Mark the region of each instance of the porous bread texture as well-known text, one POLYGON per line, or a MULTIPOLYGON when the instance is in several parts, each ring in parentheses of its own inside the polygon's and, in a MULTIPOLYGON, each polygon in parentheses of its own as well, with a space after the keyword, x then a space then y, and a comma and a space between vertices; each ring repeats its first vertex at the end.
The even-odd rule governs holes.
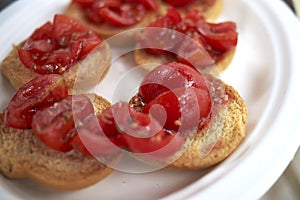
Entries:
MULTIPOLYGON (((157 55, 149 53, 145 49, 141 49, 138 45, 137 48, 134 52, 134 59, 137 65, 142 67, 148 71, 152 70, 160 64, 164 64, 170 62, 176 61, 176 57, 170 54, 161 54, 157 55)), ((197 68, 200 70, 204 73, 212 74, 216 76, 220 73, 224 71, 230 64, 235 54, 236 48, 236 47, 218 57, 214 65, 205 67, 203 68, 197 68)))
MULTIPOLYGON (((208 124, 203 127, 199 130, 187 130, 178 134, 180 134, 185 138, 185 142, 178 152, 171 156, 164 158, 154 157, 143 155, 132 154, 133 157, 142 162, 156 166, 167 166, 171 168, 194 170, 210 168, 224 160, 236 150, 245 137, 245 130, 247 122, 248 112, 245 102, 236 90, 231 86, 216 78, 211 75, 206 75, 210 88, 212 99, 213 108, 211 112, 211 116, 208 124)), ((139 106, 139 100, 132 99, 131 102, 139 106)))
POLYGON ((120 34, 118 42, 119 41, 120 42, 129 43, 134 41, 135 32, 130 31, 128 30, 145 27, 146 26, 153 20, 157 17, 158 13, 154 11, 147 11, 146 15, 145 16, 141 21, 134 25, 130 26, 123 26, 125 27, 112 25, 111 24, 104 22, 105 23, 99 25, 95 24, 92 23, 87 20, 81 8, 76 4, 72 2, 71 2, 65 10, 65 14, 78 20, 85 24, 99 34, 104 38, 107 38, 114 35, 125 32, 121 36, 120 34), (123 40, 119 39, 122 38, 123 40))
MULTIPOLYGON (((68 70, 62 74, 70 91, 74 86, 74 82, 77 88, 88 88, 93 86, 97 84, 105 74, 110 65, 111 59, 110 45, 104 41, 99 45, 83 59, 78 61, 68 70)), ((26 68, 20 60, 18 54, 18 49, 22 47, 24 42, 23 42, 18 45, 13 47, 12 51, 10 53, 2 62, 1 67, 1 71, 4 76, 8 79, 13 87, 17 89, 29 81, 36 77, 41 75, 26 68)))
MULTIPOLYGON (((33 133, 30 129, 26 130, 16 129, 7 127, 4 123, 4 114, 3 111, 0 115, 0 171, 5 177, 14 179, 27 178, 33 179, 37 182, 50 188, 53 188, 61 190, 72 190, 84 188, 94 184, 101 180, 113 171, 113 169, 94 158, 85 156, 79 152, 74 150, 64 153, 53 150, 44 145, 33 133)), ((96 111, 100 112, 110 105, 110 103, 101 97, 94 95, 89 95, 94 105, 96 111)), ((102 158, 101 157, 102 162, 105 158, 105 163, 113 166, 117 164, 120 158, 119 154, 102 158)))
POLYGON ((187 141, 187 149, 184 149, 184 153, 176 161, 171 164, 171 168, 172 167, 183 169, 204 169, 213 166, 227 158, 240 144, 243 140, 245 136, 245 129, 247 121, 248 113, 245 101, 241 97, 235 89, 231 86, 225 84, 225 88, 227 93, 231 98, 228 104, 224 106, 220 106, 220 110, 218 112, 212 113, 212 118, 209 125, 199 131, 191 141, 187 141))

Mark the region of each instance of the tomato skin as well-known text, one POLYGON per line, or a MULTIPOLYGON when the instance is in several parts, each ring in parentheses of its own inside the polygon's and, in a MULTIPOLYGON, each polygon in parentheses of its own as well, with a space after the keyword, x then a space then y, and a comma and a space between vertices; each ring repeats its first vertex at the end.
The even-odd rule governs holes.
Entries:
MULTIPOLYGON (((150 54, 166 54, 175 55, 175 60, 198 68, 198 67, 202 68, 208 66, 212 66, 220 55, 232 49, 237 45, 238 35, 236 29, 236 25, 234 22, 212 23, 206 22, 201 12, 195 8, 191 8, 184 17, 181 17, 179 12, 174 8, 169 8, 167 14, 157 19, 147 26, 150 27, 162 28, 160 32, 146 29, 142 35, 137 41, 140 44, 141 48, 145 48, 150 54), (163 29, 170 29, 169 33, 163 29)), ((184 0, 179 2, 185 2, 184 0)))
POLYGON ((158 18, 147 26, 151 28, 145 30, 143 34, 139 37, 137 42, 140 44, 141 48, 145 48, 149 52, 153 54, 157 54, 158 55, 163 53, 172 51, 174 47, 181 43, 183 37, 173 30, 176 24, 180 22, 182 19, 178 11, 174 8, 169 8, 166 15, 158 18), (151 29, 152 27, 155 29, 151 29))
POLYGON ((145 11, 143 7, 140 7, 138 6, 134 8, 130 8, 134 6, 132 6, 128 5, 128 9, 123 6, 123 10, 124 8, 127 10, 131 9, 133 13, 128 13, 124 12, 118 13, 114 11, 107 7, 101 8, 99 11, 100 16, 105 20, 112 24, 112 25, 121 26, 130 26, 135 24, 140 21, 139 20, 140 18, 139 17, 135 17, 134 15, 139 16, 143 16, 145 15, 145 11))
POLYGON ((209 93, 205 90, 198 88, 192 87, 187 88, 179 88, 162 93, 153 100, 143 108, 142 112, 149 114, 154 118, 163 124, 164 128, 168 130, 179 131, 186 130, 198 127, 203 118, 208 118, 212 105, 209 93))
POLYGON ((104 156, 111 155, 119 151, 119 148, 116 146, 107 138, 99 124, 99 122, 96 115, 89 115, 81 126, 77 127, 78 134, 72 139, 71 144, 74 149, 76 149, 86 156, 90 156, 92 155, 97 157, 100 156, 104 156))
POLYGON ((238 34, 236 31, 236 24, 232 22, 222 22, 224 23, 212 24, 214 23, 210 23, 202 24, 204 23, 199 23, 198 27, 198 31, 202 34, 205 39, 215 51, 221 52, 225 52, 229 50, 237 45, 238 38, 238 34))
POLYGON ((173 6, 178 7, 182 7, 187 5, 195 1, 196 0, 183 0, 185 1, 181 0, 165 0, 167 3, 173 6))
POLYGON ((67 97, 51 106, 39 111, 33 116, 32 123, 32 129, 35 136, 39 138, 44 144, 53 149, 62 152, 66 152, 72 150, 71 139, 76 135, 76 131, 74 131, 75 123, 83 123, 86 117, 90 115, 94 114, 93 106, 89 98, 84 95, 73 95, 67 97))
POLYGON ((161 65, 157 67, 149 73, 145 77, 140 85, 138 93, 144 103, 148 103, 164 92, 183 87, 194 87, 202 89, 208 92, 208 86, 206 80, 200 72, 193 68, 187 65, 174 62, 161 65))
POLYGON ((55 73, 56 74, 61 74, 68 70, 76 61, 84 57, 103 41, 95 32, 94 32, 76 20, 66 16, 58 14, 54 16, 53 25, 49 21, 42 26, 34 31, 32 35, 26 40, 22 48, 18 49, 19 60, 23 63, 25 67, 34 72, 42 75, 55 73))
POLYGON ((176 133, 172 134, 166 133, 163 129, 159 122, 149 116, 149 115, 135 111, 132 107, 131 109, 128 104, 124 102, 120 102, 108 108, 102 113, 98 117, 99 122, 105 134, 113 143, 122 148, 127 149, 134 153, 146 153, 150 155, 154 155, 157 157, 166 157, 172 155, 180 148, 183 143, 183 141, 176 133), (171 145, 167 145, 173 140, 174 140, 171 145))
POLYGON ((92 2, 89 0, 72 0, 77 4, 83 8, 83 11, 90 22, 97 24, 102 24, 104 21, 112 25, 119 26, 130 26, 135 24, 142 20, 145 17, 147 9, 148 10, 156 11, 158 8, 158 3, 154 0, 96 0, 92 2))
POLYGON ((60 75, 47 75, 43 76, 39 76, 30 81, 19 88, 19 89, 12 98, 10 102, 5 110, 5 124, 10 127, 20 129, 27 129, 31 128, 31 124, 33 115, 39 110, 43 109, 64 98, 68 95, 67 87, 63 79, 60 75))

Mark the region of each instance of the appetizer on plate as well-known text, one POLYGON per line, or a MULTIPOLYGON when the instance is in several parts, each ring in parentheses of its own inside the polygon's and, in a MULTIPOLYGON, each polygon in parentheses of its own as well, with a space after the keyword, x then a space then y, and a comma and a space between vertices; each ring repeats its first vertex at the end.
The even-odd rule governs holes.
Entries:
POLYGON ((96 183, 112 172, 111 166, 117 164, 120 158, 120 153, 109 141, 101 131, 98 125, 97 115, 110 105, 108 101, 101 97, 96 95, 69 95, 63 78, 59 75, 48 75, 38 76, 21 87, 12 98, 10 102, 4 111, 0 113, 0 172, 5 176, 9 178, 30 178, 48 187, 65 190, 78 189, 86 187, 96 183), (97 146, 93 146, 96 142, 97 146), (89 147, 87 150, 85 146, 89 147))
POLYGON ((46 74, 61 74, 65 77, 68 87, 72 88, 76 79, 78 84, 84 84, 87 86, 95 85, 99 80, 93 79, 92 71, 100 77, 110 65, 111 54, 109 45, 96 33, 78 21, 64 15, 57 14, 54 17, 53 23, 47 22, 43 25, 35 30, 27 39, 16 46, 14 46, 12 51, 2 62, 1 70, 3 74, 11 83, 16 88, 18 88, 29 81, 38 76, 46 74))
POLYGON ((65 11, 66 15, 73 17, 81 21, 86 24, 95 31, 105 38, 134 28, 138 28, 143 27, 150 23, 154 19, 155 19, 158 13, 158 5, 156 0, 94 0, 72 0, 72 1, 65 11))
POLYGON ((158 63, 162 64, 173 61, 181 62, 192 66, 202 71, 210 72, 211 71, 215 71, 220 72, 226 69, 234 56, 236 47, 238 40, 238 34, 236 30, 236 24, 233 22, 210 23, 206 21, 202 14, 202 12, 195 8, 192 8, 184 17, 174 8, 169 8, 167 14, 150 23, 137 37, 137 42, 136 49, 134 53, 134 59, 138 65, 142 65, 150 71, 158 63), (154 63, 153 67, 149 64, 154 63))

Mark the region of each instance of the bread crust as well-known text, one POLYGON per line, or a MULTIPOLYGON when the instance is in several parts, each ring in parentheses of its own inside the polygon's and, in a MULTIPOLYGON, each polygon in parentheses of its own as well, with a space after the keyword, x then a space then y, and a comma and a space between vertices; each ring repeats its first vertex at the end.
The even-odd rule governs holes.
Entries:
MULTIPOLYGON (((248 115, 248 111, 245 102, 236 90, 231 86, 216 78, 211 75, 204 75, 207 77, 210 87, 210 91, 212 98, 212 103, 213 107, 211 113, 209 123, 194 132, 191 130, 187 130, 178 134, 180 134, 185 138, 185 142, 180 150, 172 156, 164 158, 146 157, 148 156, 132 154, 133 157, 142 162, 156 166, 167 166, 171 168, 193 170, 205 169, 213 166, 223 161, 236 150, 245 137, 245 129, 248 115)), ((131 99, 132 105, 140 105, 139 100, 135 97, 131 99)))
POLYGON ((99 25, 94 24, 90 22, 86 19, 82 10, 78 5, 72 2, 71 2, 65 10, 65 14, 78 20, 85 24, 99 34, 104 38, 107 38, 114 35, 127 31, 122 37, 126 43, 133 42, 135 34, 135 32, 133 32, 129 31, 129 30, 137 28, 141 28, 147 26, 151 21, 157 17, 158 13, 153 11, 147 11, 147 12, 143 20, 142 20, 138 23, 132 26, 120 27, 122 26, 115 26, 104 22, 103 24, 99 25))
MULTIPOLYGON (((29 178, 34 180, 39 183, 48 187, 63 190, 72 190, 86 187, 96 183, 111 173, 113 169, 102 163, 93 157, 88 157, 75 150, 65 153, 59 152, 51 149, 46 146, 35 136, 31 130, 25 130, 10 128, 4 124, 4 114, 2 111, 0 114, 0 171, 5 177, 14 179, 25 178, 29 178)), ((96 111, 100 112, 111 104, 102 97, 88 95, 92 98, 96 111)), ((106 164, 108 163, 112 166, 116 165, 120 158, 120 154, 112 156, 108 156, 100 160, 105 159, 106 164)))
MULTIPOLYGON (((182 155, 174 162, 169 166, 181 169, 204 169, 215 165, 226 159, 238 147, 245 137, 245 130, 248 114, 246 104, 239 94, 233 87, 223 83, 227 94, 230 98, 229 103, 223 105, 217 105, 220 109, 216 112, 212 113, 212 118, 208 126, 198 131, 194 138, 186 140, 187 147, 182 155)), ((214 104, 218 104, 215 101, 214 104)))
MULTIPOLYGON (((96 85, 105 74, 110 65, 111 59, 110 45, 104 41, 99 45, 82 60, 78 61, 68 70, 62 74, 65 79, 67 85, 70 90, 74 87, 74 83, 82 86, 82 88, 87 88, 96 85), (94 77, 96 73, 97 77, 94 77)), ((4 76, 8 79, 13 87, 17 89, 29 81, 36 77, 41 75, 26 68, 22 63, 19 58, 18 53, 18 49, 23 46, 24 42, 23 42, 16 46, 14 45, 12 50, 8 56, 2 61, 1 67, 1 71, 4 76)))
MULTIPOLYGON (((149 71, 153 70, 159 64, 163 64, 171 62, 176 61, 176 57, 172 55, 168 54, 163 54, 157 55, 149 53, 144 49, 140 49, 138 45, 137 48, 134 52, 134 59, 137 65, 139 65, 145 69, 149 71)), ((199 68, 202 72, 212 74, 216 76, 217 75, 221 72, 225 70, 230 64, 235 54, 236 48, 237 47, 233 48, 229 51, 223 54, 219 57, 217 59, 215 65, 211 66, 208 66, 204 68, 199 68)))

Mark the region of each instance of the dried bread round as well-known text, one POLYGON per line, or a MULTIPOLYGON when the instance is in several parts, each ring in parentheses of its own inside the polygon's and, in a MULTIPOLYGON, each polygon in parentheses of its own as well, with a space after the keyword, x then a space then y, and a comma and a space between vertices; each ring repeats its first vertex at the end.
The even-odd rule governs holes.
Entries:
MULTIPOLYGON (((212 105, 213 105, 209 122, 198 130, 187 130, 179 134, 183 135, 185 139, 185 142, 181 148, 174 155, 163 158, 132 154, 133 157, 142 162, 156 166, 167 166, 171 168, 194 170, 197 169, 205 169, 213 166, 224 160, 237 149, 245 137, 245 131, 248 115, 248 111, 245 102, 236 90, 231 86, 216 78, 211 75, 206 75, 210 89, 212 100, 212 105)), ((140 100, 135 97, 131 99, 132 104, 140 105, 140 100)))
MULTIPOLYGON (((29 178, 34 180, 39 183, 48 187, 63 190, 71 190, 83 188, 94 184, 101 180, 114 170, 93 157, 88 157, 75 150, 65 153, 59 152, 51 149, 46 146, 35 136, 31 130, 25 130, 10 128, 4 124, 4 115, 2 111, 0 114, 0 171, 5 177, 14 179, 25 178, 29 178)), ((95 95, 96 96, 90 97, 97 112, 101 112, 106 108, 111 105, 107 100, 99 96, 95 95)), ((112 166, 117 164, 120 159, 120 154, 105 157, 100 160, 105 159, 105 163, 109 163, 112 166)))
MULTIPOLYGON (((208 126, 198 131, 194 137, 190 140, 186 141, 187 144, 183 154, 174 162, 169 166, 182 169, 204 169, 213 166, 227 158, 238 147, 245 137, 245 128, 246 126, 248 113, 245 101, 241 97, 235 89, 231 86, 224 84, 227 96, 229 97, 229 102, 224 105, 216 105, 220 107, 216 111, 212 113, 212 118, 208 126)), ((214 104, 218 104, 217 99, 214 104)))
POLYGON ((123 36, 122 38, 124 39, 126 43, 130 41, 134 42, 133 41, 135 33, 130 31, 129 30, 137 28, 141 28, 147 26, 152 20, 156 18, 158 14, 154 11, 147 11, 146 15, 145 16, 141 21, 134 25, 130 26, 124 26, 126 27, 112 25, 108 23, 103 22, 105 23, 99 25, 95 24, 92 23, 87 20, 81 8, 76 4, 72 2, 68 5, 68 6, 65 11, 65 15, 75 18, 82 22, 99 34, 104 38, 107 38, 114 35, 124 32, 126 32, 123 36))
MULTIPOLYGON (((134 59, 137 65, 138 65, 149 71, 153 70, 159 64, 163 64, 171 62, 176 61, 176 57, 170 54, 163 54, 157 55, 149 53, 145 49, 141 49, 137 46, 137 50, 134 51, 134 59)), ((229 51, 219 56, 214 65, 205 67, 206 68, 199 68, 202 72, 211 74, 216 75, 225 70, 230 64, 235 54, 236 48, 237 47, 233 48, 229 51)))
MULTIPOLYGON (((73 88, 75 82, 85 88, 93 86, 99 82, 102 76, 104 76, 106 71, 110 67, 111 58, 110 45, 104 41, 97 46, 94 50, 83 59, 78 61, 68 70, 62 74, 65 79, 67 85, 69 89, 73 88)), ((22 47, 24 42, 23 42, 18 45, 13 47, 13 49, 10 53, 2 62, 1 67, 1 71, 4 76, 8 79, 13 87, 17 89, 29 81, 36 77, 41 75, 26 68, 20 60, 18 54, 18 49, 22 47)))

